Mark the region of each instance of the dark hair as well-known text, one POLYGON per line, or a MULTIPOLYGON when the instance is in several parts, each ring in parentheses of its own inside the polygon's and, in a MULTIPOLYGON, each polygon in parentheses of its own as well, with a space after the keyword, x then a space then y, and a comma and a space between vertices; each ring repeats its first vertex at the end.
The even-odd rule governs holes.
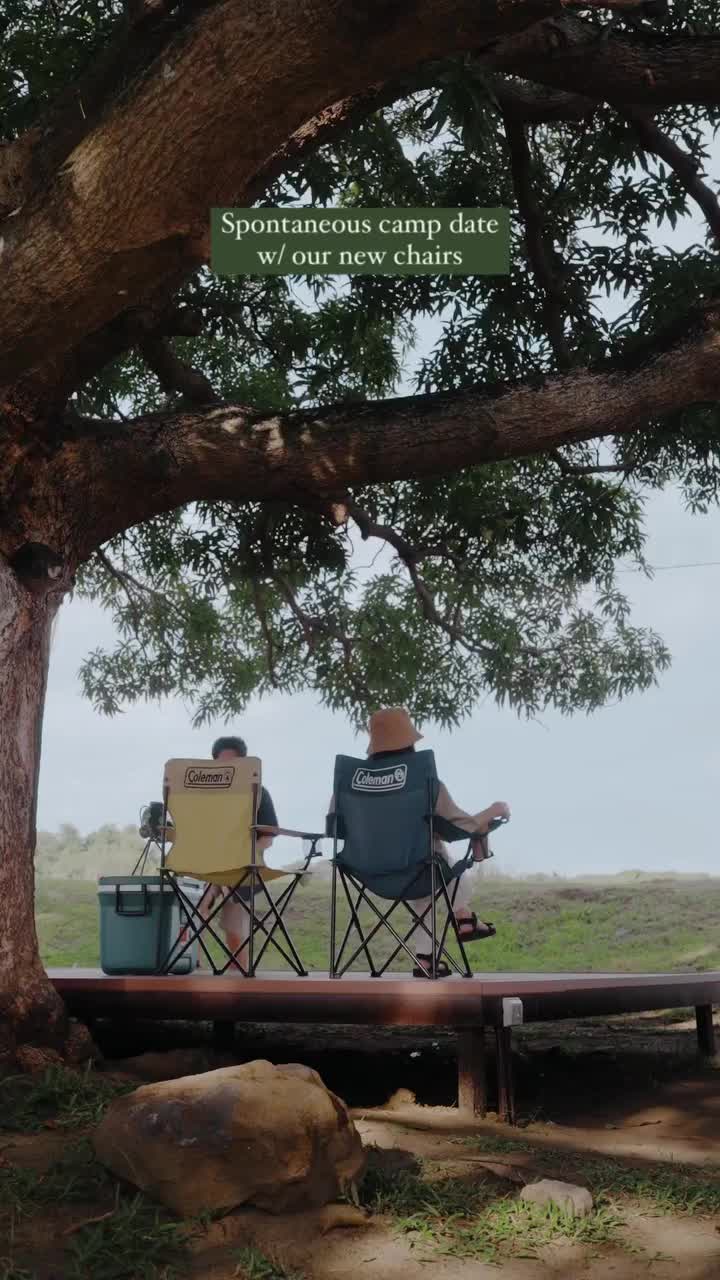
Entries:
POLYGON ((223 750, 232 750, 240 757, 247 757, 247 747, 245 743, 240 737, 229 737, 220 737, 213 743, 212 750, 212 756, 215 760, 223 750))

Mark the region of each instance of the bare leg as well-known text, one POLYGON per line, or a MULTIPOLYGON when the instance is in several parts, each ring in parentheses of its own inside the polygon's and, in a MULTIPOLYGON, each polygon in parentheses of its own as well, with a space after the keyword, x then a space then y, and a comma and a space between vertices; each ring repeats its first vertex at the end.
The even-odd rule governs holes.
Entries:
MULTIPOLYGON (((454 914, 459 928, 461 939, 464 933, 470 933, 473 928, 472 913, 470 905, 472 886, 469 876, 466 872, 458 881, 454 905, 454 914)), ((427 913, 422 926, 416 926, 408 941, 408 946, 414 947, 417 957, 428 957, 431 951, 430 928, 430 912, 427 913)), ((422 898, 409 903, 421 917, 423 912, 430 904, 430 898, 422 898)))
MULTIPOLYGON (((431 932, 430 911, 423 917, 423 923, 416 925, 407 942, 408 947, 415 950, 417 956, 428 956, 431 951, 431 932)), ((409 901, 409 906, 413 908, 417 915, 422 918, 425 911, 430 907, 431 901, 430 897, 409 901)))
POLYGON ((249 962, 249 946, 250 918, 243 905, 238 902, 227 902, 223 908, 221 915, 221 921, 227 947, 233 954, 235 958, 234 963, 231 967, 237 969, 241 963, 246 969, 249 962))
MULTIPOLYGON (((472 888, 471 873, 467 873, 460 878, 455 899, 455 908, 454 913, 459 929, 461 940, 465 934, 473 931, 472 913, 470 903, 472 888)), ((478 927, 485 922, 477 920, 478 927)))

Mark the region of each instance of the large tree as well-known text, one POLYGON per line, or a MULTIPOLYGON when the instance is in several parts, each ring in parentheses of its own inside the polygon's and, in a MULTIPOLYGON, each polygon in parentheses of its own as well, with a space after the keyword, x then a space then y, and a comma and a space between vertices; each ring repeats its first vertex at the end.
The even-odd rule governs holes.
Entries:
POLYGON ((51 621, 73 587, 112 607, 121 633, 116 651, 91 653, 82 673, 88 695, 109 712, 131 697, 179 691, 193 698, 200 718, 239 709, 255 691, 306 688, 357 718, 382 699, 405 700, 419 716, 455 722, 485 689, 522 710, 591 708, 651 681, 668 659, 660 638, 632 627, 613 573, 619 557, 642 561, 642 498, 651 487, 677 481, 697 507, 716 498, 720 377, 720 206, 703 169, 720 106, 720 31, 709 0, 462 0, 96 0, 6 0, 0 22, 0 272, 0 897, 0 1061, 70 1051, 66 1019, 39 962, 32 910, 36 793, 51 621), (210 206, 294 203, 513 207, 513 268, 510 277, 324 280, 216 279, 208 271, 210 206), (394 396, 419 324, 433 321, 439 338, 418 364, 416 395, 394 396), (699 209, 708 230, 682 255, 663 247, 664 227, 699 209), (385 552, 372 569, 358 567, 352 549, 364 540, 385 552))

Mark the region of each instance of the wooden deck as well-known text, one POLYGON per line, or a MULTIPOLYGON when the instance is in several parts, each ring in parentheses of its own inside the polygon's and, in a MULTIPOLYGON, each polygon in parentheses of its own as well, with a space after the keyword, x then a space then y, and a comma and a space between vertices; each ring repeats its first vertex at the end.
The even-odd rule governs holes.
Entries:
POLYGON ((398 974, 375 979, 357 973, 333 980, 325 973, 315 972, 304 978, 288 973, 271 973, 248 980, 240 976, 216 977, 202 969, 189 976, 107 976, 97 969, 51 969, 48 974, 73 1015, 96 1017, 120 1015, 162 1019, 330 1023, 452 1027, 503 1026, 503 998, 516 997, 523 1002, 523 1021, 530 1022, 720 1004, 720 971, 702 974, 496 973, 427 981, 398 974))
POLYGON ((484 1116, 488 1105, 485 1068, 486 1026, 494 1029, 498 1115, 512 1124, 516 1116, 511 1047, 512 1026, 508 1024, 504 1000, 512 996, 522 1002, 522 1022, 539 1022, 675 1008, 695 1007, 699 1051, 707 1057, 716 1052, 712 1005, 720 1003, 720 972, 697 974, 528 973, 495 973, 428 981, 397 974, 374 979, 358 973, 332 980, 327 973, 315 972, 303 978, 287 973, 269 973, 249 980, 239 976, 215 976, 199 969, 189 976, 107 976, 97 969, 49 969, 49 976, 72 1014, 88 1019, 124 1017, 213 1021, 219 1031, 242 1021, 452 1027, 458 1031, 458 1105, 471 1115, 484 1116))

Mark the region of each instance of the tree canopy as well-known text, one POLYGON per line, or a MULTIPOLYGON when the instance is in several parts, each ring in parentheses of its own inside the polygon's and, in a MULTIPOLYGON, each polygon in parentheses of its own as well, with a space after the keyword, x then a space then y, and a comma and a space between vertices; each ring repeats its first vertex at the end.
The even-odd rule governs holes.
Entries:
MULTIPOLYGON (((619 560, 643 566, 643 505, 652 489, 680 484, 688 502, 699 510, 716 501, 720 472, 717 369, 719 205, 716 179, 705 177, 720 116, 719 32, 710 0, 538 7, 537 20, 519 34, 423 61, 338 103, 320 122, 280 146, 247 190, 263 206, 508 206, 512 209, 512 269, 508 277, 215 278, 201 261, 161 303, 139 308, 70 363, 60 407, 68 438, 93 436, 99 425, 136 440, 160 416, 172 424, 223 412, 223 405, 243 406, 243 425, 280 424, 295 448, 307 422, 349 423, 361 443, 338 441, 345 458, 363 451, 363 476, 338 482, 332 449, 318 484, 141 505, 81 560, 76 589, 113 610, 119 633, 117 648, 91 652, 81 672, 87 695, 113 713, 132 698, 180 693, 192 702, 198 720, 240 711, 252 695, 270 690, 307 690, 358 720, 380 702, 405 702, 419 718, 455 723, 486 693, 532 714, 547 706, 588 710, 647 685, 670 660, 661 637, 634 626, 615 575, 619 560), (419 440, 432 441, 431 418, 458 413, 456 462, 431 454, 405 474, 383 455, 391 437, 382 416, 396 416, 398 449, 411 459, 419 440), (680 252, 667 245, 668 233, 689 215, 697 227, 696 243, 680 252), (432 345, 413 361, 413 348, 432 334, 432 345)), ((114 101, 134 76, 150 76, 199 15, 214 6, 146 0, 125 10, 118 0, 5 0, 0 95, 8 154, 30 135, 29 150, 40 165, 40 137, 59 100, 88 92, 87 116, 108 110, 95 70, 127 24, 114 101), (144 25, 144 43, 133 46, 133 21, 144 25)), ((69 148, 62 129, 49 127, 43 141, 57 161, 69 148)))

